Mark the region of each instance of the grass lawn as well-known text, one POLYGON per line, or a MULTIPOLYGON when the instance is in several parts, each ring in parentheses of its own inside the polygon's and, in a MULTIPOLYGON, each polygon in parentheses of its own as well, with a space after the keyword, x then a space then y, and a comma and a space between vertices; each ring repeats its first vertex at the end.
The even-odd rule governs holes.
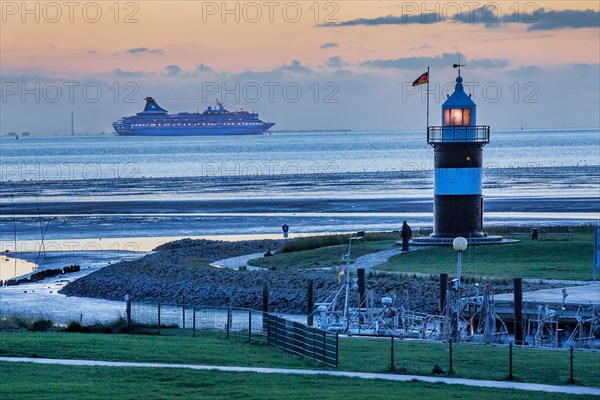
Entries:
MULTIPOLYGON (((513 348, 513 373, 515 381, 541 383, 557 385, 566 384, 570 376, 569 363, 569 352, 565 350, 553 350, 522 348, 513 348)), ((507 379, 509 372, 509 347, 463 344, 455 345, 453 347, 453 362, 454 376, 462 378, 498 380, 507 379)), ((389 371, 391 364, 390 339, 340 338, 339 359, 339 369, 381 373, 389 371)), ((432 375, 432 369, 435 364, 440 364, 447 372, 449 368, 449 348, 447 344, 396 340, 394 344, 395 370, 400 373, 418 375, 432 375)), ((574 351, 574 377, 577 385, 600 386, 600 352, 574 351)))
POLYGON ((284 353, 277 349, 255 341, 249 342, 243 339, 235 338, 227 340, 223 334, 201 332, 193 338, 190 331, 162 329, 162 335, 106 334, 90 334, 59 332, 0 332, 0 356, 79 359, 145 362, 177 363, 221 365, 258 366, 297 368, 314 368, 319 366, 310 360, 284 353))
MULTIPOLYGON (((116 361, 174 363, 315 369, 326 369, 321 365, 311 360, 288 354, 276 348, 238 338, 228 340, 221 334, 205 333, 193 339, 188 331, 174 330, 159 335, 90 334, 55 332, 0 332, 0 356, 81 359, 116 361)), ((521 349, 515 348, 513 372, 517 381, 542 383, 558 385, 566 384, 569 377, 569 352, 557 350, 521 349)), ((464 345, 454 345, 454 364, 455 376, 463 378, 502 380, 508 376, 508 347, 464 345)), ((384 373, 390 372, 390 339, 340 338, 339 357, 339 370, 384 373)), ((401 373, 421 375, 431 375, 432 366, 438 363, 448 370, 448 346, 444 344, 403 341, 395 340, 395 370, 401 373)), ((575 351, 574 363, 576 384, 600 387, 600 352, 575 351)))
MULTIPOLYGON (((348 251, 348 244, 323 247, 317 249, 274 254, 273 256, 250 260, 249 264, 255 266, 272 269, 288 269, 293 268, 297 269, 329 267, 341 264, 341 256, 348 251)), ((351 245, 351 257, 354 258, 370 253, 393 248, 395 244, 395 240, 385 240, 381 241, 372 241, 356 242, 351 245)))
POLYGON ((476 388, 457 385, 431 384, 416 382, 394 382, 333 377, 305 376, 229 372, 158 369, 62 366, 19 363, 0 363, 2 374, 0 381, 0 396, 3 400, 16 399, 50 399, 79 400, 103 398, 112 399, 221 399, 296 400, 315 399, 326 400, 349 399, 393 399, 410 398, 440 400, 452 399, 521 400, 588 399, 593 397, 498 389, 476 388))
MULTIPOLYGON (((517 243, 509 244, 481 246, 469 246, 462 256, 462 275, 471 276, 517 277, 547 279, 591 280, 594 255, 593 251, 594 233, 590 232, 575 232, 573 241, 561 240, 523 240, 517 243)), ((434 247, 429 249, 417 251, 392 257, 376 269, 386 271, 417 272, 436 274, 444 272, 453 273, 456 269, 456 252, 450 247, 434 247)))

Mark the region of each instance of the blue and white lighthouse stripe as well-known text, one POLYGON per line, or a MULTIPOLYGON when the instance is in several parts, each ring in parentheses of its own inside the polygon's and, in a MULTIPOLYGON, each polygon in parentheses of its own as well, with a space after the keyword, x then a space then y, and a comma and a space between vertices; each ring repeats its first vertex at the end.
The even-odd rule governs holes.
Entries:
POLYGON ((435 168, 435 178, 434 195, 481 195, 482 191, 482 168, 435 168))

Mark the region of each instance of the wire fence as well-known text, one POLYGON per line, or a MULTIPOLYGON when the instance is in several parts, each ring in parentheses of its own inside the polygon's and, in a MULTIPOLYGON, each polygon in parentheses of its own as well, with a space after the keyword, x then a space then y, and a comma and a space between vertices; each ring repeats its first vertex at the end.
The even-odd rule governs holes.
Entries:
POLYGON ((316 361, 335 368, 338 364, 338 335, 272 314, 249 309, 235 308, 201 307, 190 306, 185 304, 175 305, 139 303, 127 301, 127 326, 132 327, 141 327, 160 333, 161 329, 174 328, 190 329, 192 337, 204 331, 224 333, 227 338, 234 337, 261 341, 290 353, 310 358, 316 361))
POLYGON ((266 342, 266 333, 263 326, 263 312, 244 308, 198 307, 184 304, 176 305, 156 303, 141 303, 128 301, 126 316, 128 326, 160 333, 162 329, 178 328, 188 330, 193 337, 204 332, 221 333, 228 338, 235 337, 266 342))
POLYGON ((337 368, 338 364, 338 334, 312 327, 267 313, 265 316, 266 319, 267 335, 268 344, 278 347, 290 353, 310 358, 331 367, 337 368))

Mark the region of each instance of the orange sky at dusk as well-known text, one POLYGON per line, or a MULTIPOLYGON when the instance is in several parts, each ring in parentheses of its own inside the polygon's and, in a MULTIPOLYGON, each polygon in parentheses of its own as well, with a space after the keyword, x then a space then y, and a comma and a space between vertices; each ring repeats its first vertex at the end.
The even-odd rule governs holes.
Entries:
MULTIPOLYGON (((72 10, 62 2, 1 2, 0 51, 0 77, 13 93, 3 94, 3 130, 17 129, 33 110, 59 126, 64 123, 62 116, 74 110, 83 116, 90 132, 111 130, 110 121, 139 109, 140 105, 111 99, 114 83, 134 82, 137 91, 131 93, 139 103, 144 96, 155 95, 168 110, 196 110, 219 98, 236 106, 268 110, 280 129, 306 129, 343 125, 359 129, 413 129, 420 125, 409 117, 422 111, 424 100, 419 91, 409 93, 412 81, 430 66, 432 81, 443 86, 453 82, 455 74, 451 67, 461 53, 466 78, 478 83, 498 85, 499 99, 487 100, 495 108, 483 108, 480 115, 489 112, 490 123, 501 127, 524 126, 600 126, 597 110, 600 106, 600 3, 596 1, 428 1, 227 1, 111 1, 76 1, 72 10), (103 102, 76 101, 38 102, 23 98, 20 89, 29 84, 56 82, 59 87, 67 80, 96 81, 104 88, 103 102), (304 93, 300 102, 267 99, 264 94, 257 102, 218 93, 207 99, 202 85, 207 82, 225 86, 250 82, 298 83, 304 93), (334 82, 336 103, 322 103, 325 85, 334 82), (570 79, 568 95, 557 82, 563 78, 570 79), (312 101, 314 84, 320 87, 319 99, 312 101), (536 102, 522 103, 531 94, 536 102), (459 11, 462 20, 452 22, 459 11)), ((28 130, 47 129, 33 120, 28 130)), ((480 100, 487 95, 480 90, 472 95, 480 100)))
MULTIPOLYGON (((322 23, 326 16, 342 21, 358 18, 374 18, 389 14, 400 15, 408 3, 422 9, 420 2, 376 2, 348 1, 318 3, 319 14, 317 19, 313 2, 298 2, 303 13, 298 22, 285 22, 283 8, 285 2, 272 6, 274 23, 268 21, 269 7, 261 6, 262 16, 256 23, 244 22, 244 2, 238 2, 240 22, 235 22, 235 14, 223 15, 222 2, 212 2, 218 8, 217 13, 204 2, 182 1, 139 1, 137 10, 121 2, 119 20, 131 13, 138 23, 116 23, 113 2, 99 2, 103 13, 99 23, 88 23, 83 18, 81 9, 75 8, 73 24, 68 21, 67 8, 61 7, 63 14, 57 23, 46 22, 40 5, 41 23, 34 23, 35 15, 23 15, 20 7, 15 15, 6 15, 6 4, 3 5, 2 44, 2 66, 10 68, 39 68, 47 71, 80 74, 107 72, 115 68, 159 71, 167 64, 176 64, 186 69, 204 63, 216 70, 239 71, 246 69, 267 70, 296 58, 309 67, 317 67, 332 55, 343 53, 343 59, 352 62, 370 59, 418 56, 460 51, 472 58, 509 58, 514 65, 526 65, 534 63, 595 63, 598 54, 579 44, 598 42, 598 31, 594 29, 543 31, 526 31, 527 24, 518 24, 486 30, 480 25, 458 24, 450 22, 422 25, 395 25, 316 28, 315 19, 322 23), (139 47, 163 50, 162 54, 123 54, 124 50, 139 47), (326 42, 335 42, 339 47, 319 51, 319 46, 326 42), (425 44, 428 48, 421 50, 410 50, 425 44)), ((549 9, 598 9, 598 2, 541 1, 532 4, 549 9)), ((520 6, 522 19, 533 9, 526 5, 532 2, 500 2, 503 14, 511 14, 520 6)), ((441 12, 455 10, 442 1, 436 8, 441 12)), ((296 7, 287 7, 290 18, 294 18, 296 7)), ((226 8, 235 10, 235 2, 229 2, 226 8)), ((437 10, 431 3, 423 11, 437 10)), ((253 18, 253 8, 247 8, 245 12, 253 18)), ((51 19, 55 10, 47 9, 51 19)), ((464 14, 470 9, 463 5, 464 14)))

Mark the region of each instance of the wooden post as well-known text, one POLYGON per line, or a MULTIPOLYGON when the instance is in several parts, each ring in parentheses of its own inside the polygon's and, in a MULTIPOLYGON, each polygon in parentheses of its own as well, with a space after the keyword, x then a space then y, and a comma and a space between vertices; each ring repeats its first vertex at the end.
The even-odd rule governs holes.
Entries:
POLYGON ((447 296, 448 280, 448 275, 447 273, 443 273, 441 274, 440 275, 440 296, 439 301, 440 307, 439 312, 440 310, 440 315, 443 315, 447 296))
POLYGON ((193 337, 195 337, 196 329, 196 309, 194 305, 193 310, 193 318, 192 323, 193 333, 193 337))
POLYGON ((313 280, 308 278, 307 283, 307 324, 308 326, 312 326, 314 321, 313 322, 314 300, 314 289, 313 280))
POLYGON ((127 325, 128 331, 131 327, 131 301, 130 296, 126 295, 126 311, 127 325))
POLYGON ((574 366, 573 351, 573 347, 571 344, 570 349, 570 376, 569 383, 573 384, 575 383, 574 378, 574 366))
POLYGON ((248 312, 248 340, 251 341, 252 337, 252 309, 249 309, 248 312))
POLYGON ((364 309, 365 305, 365 298, 366 286, 365 269, 363 268, 358 268, 357 271, 358 283, 359 299, 360 303, 359 307, 364 309))
POLYGON ((185 329, 185 298, 183 294, 182 297, 182 329, 185 329))
POLYGON ((509 380, 513 380, 514 379, 513 372, 513 343, 512 340, 509 344, 509 374, 508 378, 509 380))
POLYGON ((522 311, 523 301, 522 278, 514 278, 514 325, 515 345, 523 345, 523 315, 522 311))
POLYGON ((159 301, 157 310, 158 314, 158 333, 160 336, 161 326, 161 305, 159 301))
POLYGON ((395 371, 394 350, 394 336, 390 336, 391 340, 390 349, 390 371, 395 371))
POLYGON ((262 311, 265 312, 269 312, 269 285, 268 281, 263 283, 262 302, 262 311))
POLYGON ((230 333, 230 328, 231 316, 230 318, 231 312, 231 308, 228 308, 227 311, 227 315, 226 332, 226 338, 229 339, 230 333))
POLYGON ((449 374, 452 375, 454 374, 453 365, 453 354, 452 339, 450 339, 449 342, 449 374))

